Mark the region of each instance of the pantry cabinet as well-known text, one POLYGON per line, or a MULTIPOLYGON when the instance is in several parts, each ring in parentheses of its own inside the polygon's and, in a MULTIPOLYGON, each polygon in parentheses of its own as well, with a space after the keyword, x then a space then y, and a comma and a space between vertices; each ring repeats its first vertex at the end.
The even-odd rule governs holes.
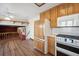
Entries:
POLYGON ((44 41, 39 39, 38 37, 35 37, 34 44, 35 48, 41 52, 44 53, 44 41))
POLYGON ((34 31, 34 45, 35 49, 39 50, 40 52, 44 53, 44 38, 43 40, 44 37, 42 25, 40 21, 35 21, 34 26, 35 30, 34 31))
POLYGON ((41 21, 36 21, 34 25, 35 30, 34 31, 35 36, 40 37, 38 38, 43 38, 44 37, 42 25, 40 22, 41 21))

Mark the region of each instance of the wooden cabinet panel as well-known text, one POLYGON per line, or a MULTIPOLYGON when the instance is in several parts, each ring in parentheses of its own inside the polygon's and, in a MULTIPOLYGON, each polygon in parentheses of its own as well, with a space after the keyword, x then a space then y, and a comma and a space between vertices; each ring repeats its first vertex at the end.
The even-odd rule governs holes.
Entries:
POLYGON ((79 3, 74 3, 74 13, 79 13, 79 3))
POLYGON ((49 19, 50 21, 50 10, 48 10, 40 14, 40 23, 44 23, 45 19, 49 19))
POLYGON ((35 23, 35 27, 33 28, 35 28, 34 32, 35 36, 36 36, 43 39, 44 36, 43 29, 41 26, 42 26, 42 23, 41 25, 39 21, 35 23))
POLYGON ((50 54, 55 55, 55 38, 53 37, 48 37, 48 53, 52 53, 50 54))
POLYGON ((62 16, 67 15, 67 9, 68 5, 66 3, 64 4, 59 4, 61 5, 57 6, 58 10, 58 17, 62 16))
POLYGON ((66 3, 62 4, 56 7, 58 7, 58 15, 59 17, 62 16, 73 14, 79 13, 79 7, 78 9, 79 3, 66 3))
POLYGON ((57 8, 52 8, 51 11, 51 24, 50 24, 52 28, 56 28, 57 26, 57 8))
POLYGON ((72 3, 68 3, 67 6, 67 15, 74 14, 74 4, 72 3))
POLYGON ((40 40, 38 41, 37 42, 36 48, 37 47, 39 50, 40 48, 40 51, 44 52, 44 42, 40 40))
POLYGON ((44 41, 41 40, 37 38, 35 38, 34 43, 35 48, 40 51, 44 53, 44 41))
POLYGON ((50 14, 50 10, 46 10, 48 11, 45 11, 45 19, 48 19, 50 22, 50 17, 51 19, 50 14))
POLYGON ((45 12, 44 12, 40 14, 40 23, 44 23, 45 19, 45 12))

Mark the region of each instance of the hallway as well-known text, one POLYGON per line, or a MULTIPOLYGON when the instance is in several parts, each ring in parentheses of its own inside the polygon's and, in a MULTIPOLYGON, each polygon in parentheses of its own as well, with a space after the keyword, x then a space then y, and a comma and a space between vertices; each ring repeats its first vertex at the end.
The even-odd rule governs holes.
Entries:
POLYGON ((33 48, 33 40, 21 40, 17 37, 11 37, 8 39, 0 40, 0 56, 43 56, 45 55, 40 52, 34 49, 33 48))

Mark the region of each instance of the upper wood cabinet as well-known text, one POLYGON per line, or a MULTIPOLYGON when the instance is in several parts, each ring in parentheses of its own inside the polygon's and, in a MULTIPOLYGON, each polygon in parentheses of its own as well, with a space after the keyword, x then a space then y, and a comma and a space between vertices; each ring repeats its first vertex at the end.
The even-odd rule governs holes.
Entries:
POLYGON ((72 14, 79 13, 79 7, 78 9, 79 4, 73 3, 63 3, 65 4, 61 4, 57 6, 58 10, 58 17, 68 15, 72 14))
POLYGON ((74 13, 79 13, 79 3, 74 3, 74 13))
POLYGON ((65 4, 61 4, 57 6, 58 10, 58 17, 62 16, 67 15, 67 6, 69 5, 65 4))
POLYGON ((48 10, 40 14, 40 22, 43 23, 44 23, 45 19, 46 19, 50 20, 51 16, 50 18, 50 10, 48 10))
POLYGON ((44 23, 45 19, 45 12, 44 12, 40 14, 40 23, 44 23))
POLYGON ((56 28, 57 26, 57 18, 63 16, 74 14, 79 13, 79 7, 78 9, 79 3, 64 3, 62 4, 61 4, 50 9, 40 14, 40 21, 43 23, 44 22, 46 18, 50 20, 51 22, 51 24, 50 24, 52 28, 56 28))
POLYGON ((50 22, 51 17, 50 16, 50 10, 46 10, 48 11, 45 11, 45 19, 48 19, 50 22))
POLYGON ((68 3, 67 6, 67 15, 74 14, 74 4, 72 3, 68 3))
POLYGON ((56 28, 57 26, 57 15, 58 17, 57 12, 57 8, 55 7, 53 8, 52 8, 50 12, 51 12, 50 16, 51 14, 51 24, 50 24, 52 28, 56 28))

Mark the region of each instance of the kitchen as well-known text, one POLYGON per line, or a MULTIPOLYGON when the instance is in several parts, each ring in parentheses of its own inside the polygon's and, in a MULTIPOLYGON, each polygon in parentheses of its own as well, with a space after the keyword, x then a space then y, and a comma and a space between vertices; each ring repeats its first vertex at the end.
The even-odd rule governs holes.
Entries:
MULTIPOLYGON (((15 40, 13 39, 12 43, 10 42, 11 40, 9 42, 10 48, 13 56, 17 55, 28 56, 28 55, 31 56, 31 55, 34 56, 79 56, 79 7, 78 9, 79 3, 33 3, 25 4, 27 3, 23 4, 24 3, 16 4, 18 3, 10 4, 12 3, 8 4, 5 4, 4 2, 3 6, 1 3, 0 7, 1 6, 5 8, 1 8, 0 17, 0 40, 1 40, 0 42, 8 38, 9 37, 17 38, 21 40, 22 41, 20 41, 16 39, 15 40), (32 51, 31 52, 31 53, 28 52, 32 51), (15 51, 16 49, 17 51, 15 51), (16 52, 18 51, 18 53, 16 52), (9 18, 6 18, 7 17, 9 18)), ((6 49, 6 44, 5 44, 2 50, 2 47, 0 50, 2 52, 4 49, 5 46, 6 49)), ((0 53, 2 55, 7 55, 7 52, 4 53, 0 53)), ((7 49, 4 50, 7 51, 8 47, 7 49)))
MULTIPOLYGON (((79 7, 78 9, 79 4, 77 3, 64 3, 60 4, 48 10, 41 13, 40 14, 40 20, 38 22, 42 23, 41 24, 40 23, 38 27, 41 29, 38 29, 37 27, 38 33, 39 31, 39 35, 37 37, 44 37, 41 39, 41 38, 38 39, 42 42, 43 43, 38 44, 41 46, 37 47, 39 46, 36 47, 43 51, 43 53, 49 53, 53 55, 62 56, 69 56, 67 55, 72 56, 79 56, 79 50, 78 52, 79 48, 79 43, 78 38, 79 40, 79 35, 77 34, 79 34, 78 30, 79 32, 79 27, 78 27, 79 25, 78 26, 79 21, 79 13, 78 15, 79 11, 79 7), (44 46, 43 42, 42 41, 42 39, 46 39, 45 38, 45 35, 47 39, 48 44, 47 42, 47 47, 45 48, 40 47, 43 45, 44 46), (46 30, 48 34, 46 35, 45 34, 41 31, 45 31, 44 28, 45 28, 44 25, 48 19, 48 23, 51 24, 47 26, 46 24, 46 29, 48 30, 46 30), (40 26, 41 25, 42 25, 41 27, 40 26), (42 27, 42 30, 41 28, 42 27)), ((38 34, 37 32, 36 32, 35 30, 36 34, 38 34)))

